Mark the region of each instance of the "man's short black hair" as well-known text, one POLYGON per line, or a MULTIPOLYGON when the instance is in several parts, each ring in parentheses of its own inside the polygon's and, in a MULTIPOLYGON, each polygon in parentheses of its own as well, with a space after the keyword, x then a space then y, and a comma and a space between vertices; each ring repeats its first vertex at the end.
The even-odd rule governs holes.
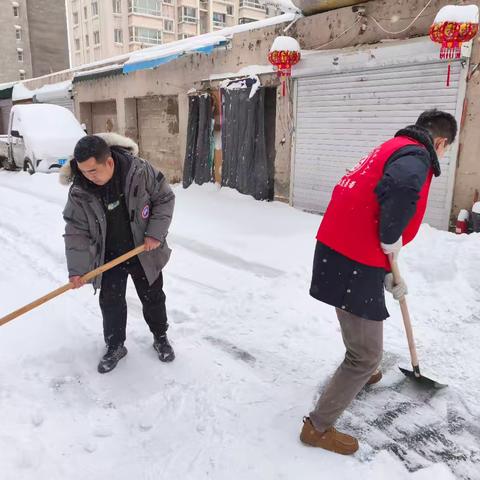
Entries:
POLYGON ((105 163, 107 159, 111 154, 110 148, 105 141, 101 137, 94 135, 86 135, 79 140, 76 145, 74 151, 74 158, 76 162, 81 163, 92 157, 94 157, 98 163, 105 163))
POLYGON ((456 137, 457 131, 457 122, 453 115, 446 112, 435 109, 431 109, 423 112, 419 117, 416 123, 416 125, 424 128, 428 130, 434 139, 437 138, 446 138, 449 145, 453 143, 456 137))

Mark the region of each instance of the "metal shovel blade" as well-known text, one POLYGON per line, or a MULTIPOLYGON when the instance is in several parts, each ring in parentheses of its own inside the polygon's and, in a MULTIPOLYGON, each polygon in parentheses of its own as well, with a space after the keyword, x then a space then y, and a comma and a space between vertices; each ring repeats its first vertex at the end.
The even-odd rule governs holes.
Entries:
POLYGON ((439 383, 420 374, 419 366, 414 366, 412 371, 410 370, 399 367, 400 371, 407 377, 413 379, 417 383, 427 388, 432 389, 441 389, 446 387, 449 385, 439 383))

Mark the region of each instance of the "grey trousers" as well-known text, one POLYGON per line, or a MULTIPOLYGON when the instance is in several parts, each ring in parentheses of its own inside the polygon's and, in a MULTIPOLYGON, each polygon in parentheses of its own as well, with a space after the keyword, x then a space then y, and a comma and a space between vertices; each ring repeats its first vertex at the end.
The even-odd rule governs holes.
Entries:
POLYGON ((338 418, 364 386, 381 362, 383 350, 383 321, 366 320, 343 310, 335 309, 340 323, 343 340, 346 350, 345 358, 322 393, 315 408, 310 414, 311 421, 317 431, 323 432, 333 425, 338 418))

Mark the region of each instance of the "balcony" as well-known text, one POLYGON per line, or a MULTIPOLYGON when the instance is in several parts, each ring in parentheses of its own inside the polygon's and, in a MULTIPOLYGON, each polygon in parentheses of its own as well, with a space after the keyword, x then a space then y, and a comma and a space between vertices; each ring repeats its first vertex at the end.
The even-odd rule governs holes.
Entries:
POLYGON ((265 11, 266 7, 258 2, 259 1, 251 0, 240 0, 239 8, 248 8, 257 10, 261 11, 265 11))
POLYGON ((180 24, 181 23, 196 24, 197 22, 197 18, 195 17, 188 16, 184 16, 179 19, 180 24))

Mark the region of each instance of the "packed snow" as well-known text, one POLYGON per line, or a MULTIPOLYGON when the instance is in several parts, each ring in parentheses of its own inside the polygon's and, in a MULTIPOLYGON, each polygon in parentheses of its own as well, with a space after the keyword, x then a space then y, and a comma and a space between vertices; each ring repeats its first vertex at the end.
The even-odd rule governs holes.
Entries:
MULTIPOLYGON (((322 387, 344 355, 339 328, 333 309, 310 298, 308 292, 315 238, 320 217, 295 210, 286 204, 259 202, 227 189, 209 186, 174 189, 178 199, 169 242, 175 251, 164 273, 170 324, 169 334, 178 356, 172 364, 159 363, 132 283, 128 288, 129 320, 126 357, 110 374, 98 375, 95 364, 103 353, 102 324, 97 297, 90 286, 69 292, 0 328, 0 459, 2 480, 94 480, 181 479, 190 480, 303 479, 480 479, 480 363, 477 358, 480 341, 480 263, 478 234, 458 236, 423 226, 416 242, 405 248, 399 263, 410 290, 408 298, 424 374, 450 386, 438 392, 417 391, 396 367, 409 365, 409 357, 398 304, 387 298, 392 317, 385 324, 384 380, 361 394, 342 417, 337 427, 360 437, 360 452, 348 458, 302 445, 298 438, 304 415, 310 411, 322 387)), ((67 282, 61 212, 68 192, 55 175, 0 171, 0 230, 2 274, 0 278, 0 317, 67 282)))

